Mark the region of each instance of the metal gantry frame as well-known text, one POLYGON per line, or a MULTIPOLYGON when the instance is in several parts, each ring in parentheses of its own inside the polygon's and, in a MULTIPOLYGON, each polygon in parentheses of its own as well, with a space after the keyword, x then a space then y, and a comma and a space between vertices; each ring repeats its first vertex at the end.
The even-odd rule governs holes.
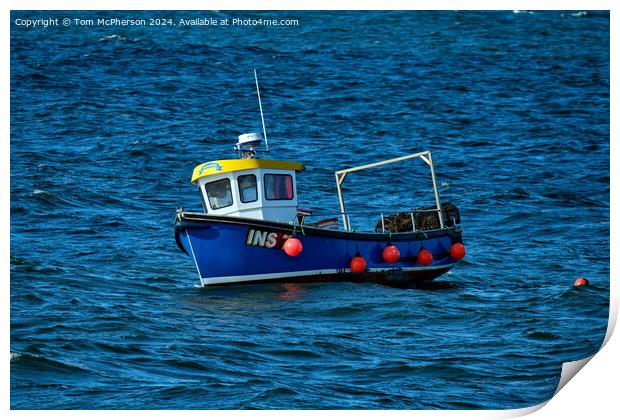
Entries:
POLYGON ((430 169, 434 192, 436 207, 439 217, 440 227, 444 228, 443 216, 439 196, 436 180, 431 150, 427 150, 422 152, 382 161, 356 167, 340 170, 335 172, 335 175, 342 218, 344 227, 346 231, 350 231, 350 224, 349 219, 346 213, 341 187, 346 177, 349 173, 385 165, 419 157, 422 160, 429 165, 430 169))

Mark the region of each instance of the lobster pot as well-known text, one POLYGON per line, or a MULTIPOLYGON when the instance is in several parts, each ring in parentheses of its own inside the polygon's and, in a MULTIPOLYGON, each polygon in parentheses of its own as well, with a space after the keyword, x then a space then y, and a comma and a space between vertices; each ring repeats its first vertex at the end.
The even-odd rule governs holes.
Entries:
MULTIPOLYGON (((440 229, 439 215, 437 211, 424 211, 434 209, 434 207, 427 206, 415 208, 410 212, 403 212, 392 215, 385 216, 382 223, 381 218, 376 222, 375 231, 378 232, 386 231, 395 233, 400 232, 409 232, 413 231, 412 220, 412 213, 415 224, 415 231, 426 230, 440 229)), ((441 204, 442 208, 444 226, 448 227, 460 224, 460 216, 458 208, 452 203, 447 202, 441 204)))

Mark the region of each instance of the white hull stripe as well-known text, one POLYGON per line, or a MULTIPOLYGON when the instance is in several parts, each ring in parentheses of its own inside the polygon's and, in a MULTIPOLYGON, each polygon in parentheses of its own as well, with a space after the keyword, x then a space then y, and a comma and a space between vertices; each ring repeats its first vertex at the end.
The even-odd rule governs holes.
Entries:
MULTIPOLYGON (((288 272, 271 273, 240 276, 231 276, 204 278, 201 278, 201 284, 206 285, 225 284, 230 283, 254 281, 260 280, 307 276, 313 276, 335 274, 343 273, 343 269, 325 269, 323 270, 315 270, 288 272)), ((424 267, 400 268, 391 269, 369 268, 368 267, 367 272, 379 272, 402 271, 414 272, 415 271, 427 271, 451 268, 456 264, 445 264, 447 265, 424 267)), ((351 273, 352 269, 345 269, 344 273, 351 273)))
POLYGON ((194 253, 190 238, 190 237, 187 230, 185 231, 190 248, 192 255, 193 260, 194 260, 199 277, 200 280, 203 286, 205 285, 204 281, 200 272, 198 262, 194 253))

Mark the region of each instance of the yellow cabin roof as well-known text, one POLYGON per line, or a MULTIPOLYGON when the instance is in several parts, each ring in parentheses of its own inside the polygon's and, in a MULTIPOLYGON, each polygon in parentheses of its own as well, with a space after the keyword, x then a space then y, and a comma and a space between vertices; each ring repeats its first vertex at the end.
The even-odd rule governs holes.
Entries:
POLYGON ((257 159, 231 159, 227 160, 219 160, 207 162, 199 165, 194 168, 192 176, 192 184, 199 179, 208 176, 225 173, 253 169, 263 168, 270 169, 293 170, 299 171, 304 169, 304 165, 297 162, 257 159))

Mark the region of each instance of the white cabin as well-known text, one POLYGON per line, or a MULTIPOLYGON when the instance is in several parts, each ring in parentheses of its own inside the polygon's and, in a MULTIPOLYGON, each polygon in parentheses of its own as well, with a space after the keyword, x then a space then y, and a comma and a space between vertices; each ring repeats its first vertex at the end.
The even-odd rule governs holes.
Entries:
POLYGON ((237 159, 210 161, 197 166, 193 171, 192 182, 198 185, 205 213, 283 222, 290 222, 296 218, 298 202, 296 183, 296 172, 305 169, 301 163, 284 161, 257 159, 252 156, 237 159))

